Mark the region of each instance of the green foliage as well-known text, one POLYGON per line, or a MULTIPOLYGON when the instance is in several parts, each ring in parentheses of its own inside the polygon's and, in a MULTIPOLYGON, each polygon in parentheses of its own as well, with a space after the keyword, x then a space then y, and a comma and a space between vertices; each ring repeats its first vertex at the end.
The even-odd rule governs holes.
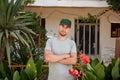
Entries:
POLYGON ((15 71, 13 75, 13 80, 20 80, 19 72, 17 71, 15 71))
POLYGON ((33 80, 37 75, 37 71, 35 66, 34 63, 33 59, 31 58, 30 58, 26 66, 26 67, 25 71, 28 76, 29 80, 33 80))
POLYGON ((82 76, 77 79, 82 80, 119 80, 120 78, 120 58, 116 58, 118 59, 112 59, 111 65, 110 63, 108 66, 106 66, 97 59, 91 59, 91 62, 85 66, 88 66, 86 67, 82 67, 82 66, 79 68, 76 69, 81 71, 81 68, 87 68, 83 70, 85 71, 82 71, 82 76))
POLYGON ((32 25, 28 25, 27 27, 31 29, 36 33, 37 33, 38 36, 34 36, 34 40, 36 44, 37 47, 38 45, 38 41, 39 43, 38 38, 40 35, 40 46, 38 47, 43 48, 45 47, 45 44, 47 39, 46 35, 46 31, 44 27, 42 26, 40 26, 40 16, 36 16, 38 15, 34 12, 27 12, 25 13, 21 13, 21 15, 25 15, 24 14, 31 16, 31 19, 33 23, 32 25))
POLYGON ((36 62, 35 63, 32 57, 31 57, 27 63, 26 68, 24 69, 17 70, 13 70, 9 69, 7 66, 8 65, 4 65, 5 63, 6 62, 1 63, 0 68, 0 80, 40 80, 38 79, 42 80, 46 80, 46 77, 48 76, 45 76, 47 72, 45 73, 42 71, 47 70, 49 69, 47 68, 42 68, 43 62, 44 61, 39 60, 36 62), (6 67, 7 67, 6 69, 3 68, 6 67), (7 69, 8 69, 10 70, 8 71, 7 69), (4 71, 1 71, 2 70, 4 71))
POLYGON ((107 0, 108 5, 110 5, 110 9, 114 10, 116 12, 120 12, 120 0, 107 0))
POLYGON ((94 67, 93 68, 95 71, 94 72, 98 78, 100 80, 104 80, 105 74, 105 70, 104 66, 100 63, 99 63, 94 67))
POLYGON ((11 52, 11 58, 13 63, 19 64, 23 63, 21 64, 26 64, 28 60, 27 56, 29 52, 30 53, 31 53, 33 57, 34 60, 36 61, 40 59, 41 60, 43 60, 43 55, 44 51, 43 53, 44 49, 42 49, 46 46, 45 45, 47 38, 45 35, 46 34, 46 30, 41 26, 40 25, 40 16, 37 16, 37 14, 33 12, 22 12, 18 15, 22 16, 26 15, 29 16, 29 21, 33 22, 32 23, 32 24, 26 26, 31 29, 37 34, 41 33, 40 34, 40 46, 39 47, 41 48, 38 48, 38 44, 39 40, 38 42, 38 36, 33 36, 33 40, 31 40, 35 42, 35 47, 33 47, 32 46, 31 51, 25 46, 24 45, 19 43, 19 45, 18 45, 15 43, 13 43, 13 47, 14 47, 12 51, 11 52))
POLYGON ((30 80, 28 77, 28 76, 25 71, 26 70, 22 70, 20 73, 20 80, 30 80))
MULTIPOLYGON (((0 44, 0 48, 1 54, 4 54, 6 49, 7 57, 9 64, 9 66, 11 62, 10 55, 12 48, 15 49, 14 45, 16 44, 14 43, 21 44, 21 43, 25 46, 30 49, 31 47, 35 46, 34 39, 33 41, 32 35, 35 35, 35 32, 31 31, 33 30, 27 27, 27 26, 34 23, 32 22, 31 17, 31 16, 24 14, 25 15, 20 15, 19 13, 21 9, 21 8, 23 5, 23 0, 0 0, 0 42, 1 40, 0 44)), ((1 55, 0 57, 1 59, 1 55)))
POLYGON ((118 80, 116 79, 120 78, 120 59, 117 59, 117 60, 113 68, 112 69, 112 74, 111 72, 113 80, 118 80))
POLYGON ((95 23, 96 21, 96 17, 92 15, 91 15, 89 12, 87 17, 85 17, 79 16, 78 18, 81 23, 95 23))
POLYGON ((30 4, 35 2, 35 0, 23 0, 25 5, 30 4))
POLYGON ((4 65, 3 62, 0 62, 0 72, 3 77, 6 77, 7 76, 3 65, 4 65))
POLYGON ((90 59, 90 61, 91 67, 95 67, 99 62, 100 61, 96 58, 97 59, 90 59))
POLYGON ((120 59, 119 58, 117 59, 113 59, 111 63, 111 65, 110 63, 107 67, 105 66, 104 65, 104 64, 99 62, 95 67, 93 67, 95 70, 95 74, 98 78, 98 79, 103 80, 119 80, 120 76, 120 65, 119 67, 120 63, 120 59), (97 74, 98 75, 96 75, 96 74, 97 74))
POLYGON ((89 71, 85 71, 86 76, 86 80, 91 80, 89 79, 93 80, 97 80, 97 78, 93 73, 89 71))
POLYGON ((7 76, 4 80, 8 80, 7 76))

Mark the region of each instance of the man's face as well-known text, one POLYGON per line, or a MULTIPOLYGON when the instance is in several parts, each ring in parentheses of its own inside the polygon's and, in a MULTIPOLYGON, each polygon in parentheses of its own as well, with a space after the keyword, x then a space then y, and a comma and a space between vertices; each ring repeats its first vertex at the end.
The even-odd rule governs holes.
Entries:
POLYGON ((69 31, 70 31, 70 27, 69 27, 66 25, 59 25, 59 34, 62 36, 66 36, 69 31))

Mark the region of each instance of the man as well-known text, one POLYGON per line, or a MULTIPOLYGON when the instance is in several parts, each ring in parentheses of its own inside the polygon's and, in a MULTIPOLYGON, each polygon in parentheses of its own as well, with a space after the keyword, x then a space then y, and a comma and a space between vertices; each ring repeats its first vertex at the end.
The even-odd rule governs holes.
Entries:
POLYGON ((46 44, 44 55, 44 57, 45 61, 49 63, 49 71, 48 80, 74 80, 72 76, 68 73, 68 70, 71 69, 73 64, 76 64, 77 60, 76 47, 75 42, 72 40, 67 38, 67 34, 70 30, 71 26, 71 21, 67 19, 63 19, 60 21, 59 28, 59 33, 57 37, 49 39, 48 40, 46 44))

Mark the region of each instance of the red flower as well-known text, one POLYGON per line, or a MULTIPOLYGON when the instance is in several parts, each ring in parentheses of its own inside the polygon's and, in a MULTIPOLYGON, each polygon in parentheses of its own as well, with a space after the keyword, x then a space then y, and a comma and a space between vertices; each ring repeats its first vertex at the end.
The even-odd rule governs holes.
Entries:
POLYGON ((68 70, 69 74, 70 74, 74 77, 78 76, 79 78, 80 76, 80 72, 77 71, 79 70, 74 69, 70 69, 68 70))
POLYGON ((27 55, 28 60, 31 56, 31 54, 29 52, 27 55))
POLYGON ((80 57, 82 64, 86 64, 90 62, 90 60, 85 54, 81 54, 80 57))

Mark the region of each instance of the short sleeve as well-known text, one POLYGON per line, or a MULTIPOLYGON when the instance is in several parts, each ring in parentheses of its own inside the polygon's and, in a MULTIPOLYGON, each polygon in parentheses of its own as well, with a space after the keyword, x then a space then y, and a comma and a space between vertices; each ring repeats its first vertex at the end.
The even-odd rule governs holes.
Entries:
POLYGON ((72 41, 71 53, 77 53, 76 45, 74 41, 72 41))
POLYGON ((48 39, 46 43, 45 50, 51 50, 52 44, 52 40, 50 39, 48 39))

